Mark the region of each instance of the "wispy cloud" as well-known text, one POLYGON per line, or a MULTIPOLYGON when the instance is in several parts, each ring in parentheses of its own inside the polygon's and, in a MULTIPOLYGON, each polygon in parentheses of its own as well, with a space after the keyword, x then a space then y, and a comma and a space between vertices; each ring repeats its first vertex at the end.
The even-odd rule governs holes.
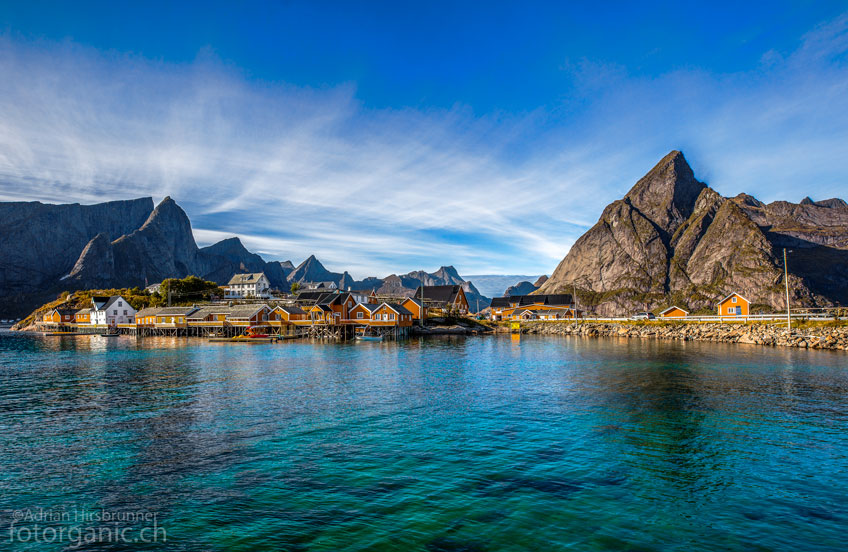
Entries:
POLYGON ((190 213, 201 245, 235 234, 265 257, 298 261, 313 252, 332 269, 349 270, 357 277, 453 264, 466 273, 549 273, 579 235, 594 223, 605 204, 619 197, 669 149, 683 148, 699 176, 727 196, 745 191, 767 200, 845 195, 848 151, 848 71, 846 61, 848 17, 812 29, 795 52, 764 52, 761 64, 743 73, 713 74, 696 68, 649 77, 630 75, 627 68, 602 60, 564 61, 560 69, 570 75, 572 84, 561 105, 542 106, 532 113, 479 115, 463 105, 450 110, 372 110, 358 102, 355 83, 329 88, 312 89, 250 79, 204 52, 193 64, 172 65, 115 54, 107 55, 72 44, 26 43, 0 37, 0 199, 89 202, 146 195, 173 197, 190 213))

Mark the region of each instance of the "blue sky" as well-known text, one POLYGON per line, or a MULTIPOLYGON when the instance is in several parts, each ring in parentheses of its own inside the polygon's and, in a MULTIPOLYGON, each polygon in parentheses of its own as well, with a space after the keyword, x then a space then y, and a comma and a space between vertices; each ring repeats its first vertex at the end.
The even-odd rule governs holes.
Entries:
POLYGON ((234 235, 267 258, 299 261, 314 252, 330 269, 347 269, 359 277, 453 264, 463 273, 550 273, 576 238, 596 221, 606 203, 618 198, 668 150, 682 149, 700 178, 726 196, 746 191, 765 201, 848 196, 848 8, 844 2, 774 2, 764 6, 710 3, 615 3, 566 6, 561 3, 393 3, 160 4, 27 2, 0 6, 0 200, 97 201, 149 195, 174 197, 191 216, 199 244, 234 235))

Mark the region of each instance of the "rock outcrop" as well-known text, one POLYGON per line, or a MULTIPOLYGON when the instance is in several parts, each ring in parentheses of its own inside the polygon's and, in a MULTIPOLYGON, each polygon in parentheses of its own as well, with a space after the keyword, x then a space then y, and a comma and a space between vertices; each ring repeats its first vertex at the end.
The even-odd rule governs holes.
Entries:
POLYGON ((580 237, 538 293, 554 293, 576 287, 582 303, 599 314, 613 315, 677 304, 692 310, 711 308, 716 300, 736 290, 762 309, 784 306, 781 247, 794 247, 789 266, 793 303, 798 305, 823 306, 848 301, 848 207, 839 199, 798 204, 775 202, 767 205, 746 194, 728 200, 697 180, 682 153, 675 150, 666 156, 623 197, 606 207, 596 225, 580 237))

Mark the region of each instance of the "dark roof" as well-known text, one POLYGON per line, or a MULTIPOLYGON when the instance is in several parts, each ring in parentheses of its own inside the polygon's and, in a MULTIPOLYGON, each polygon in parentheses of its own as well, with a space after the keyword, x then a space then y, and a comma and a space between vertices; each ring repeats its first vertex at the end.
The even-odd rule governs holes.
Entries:
POLYGON ((307 312, 302 309, 296 306, 288 305, 280 305, 276 307, 290 314, 304 314, 307 312))
POLYGON ((500 298, 492 298, 491 307, 507 307, 514 303, 520 306, 539 304, 555 306, 560 305, 572 305, 573 301, 571 294, 542 294, 538 295, 516 295, 500 298))
POLYGON ((494 297, 491 302, 490 307, 495 308, 502 308, 510 306, 509 297, 494 297))
MULTIPOLYGON (((428 302, 445 303, 451 303, 455 301, 457 296, 462 288, 460 285, 442 285, 440 286, 423 286, 424 290, 424 300, 428 302)), ((413 296, 420 299, 421 297, 421 286, 419 286, 413 296)))
POLYGON ((396 303, 385 303, 385 305, 386 305, 400 314, 407 314, 412 315, 412 312, 410 311, 400 304, 396 303))
MULTIPOLYGON (((121 296, 112 296, 107 298, 104 304, 103 304, 96 310, 105 310, 110 307, 120 299, 128 306, 132 308, 121 296)), ((104 298, 100 297, 93 297, 92 300, 95 301, 95 307, 97 307, 97 303, 104 298)))
POLYGON ((571 294, 549 294, 544 296, 546 300, 545 304, 552 305, 571 305, 573 302, 573 298, 571 294))
POLYGON ((320 303, 316 304, 315 307, 317 307, 321 310, 327 312, 331 312, 332 310, 330 306, 326 304, 320 303))
POLYGON ((295 301, 302 302, 316 302, 320 300, 325 297, 331 297, 334 295, 338 295, 334 292, 320 291, 303 291, 298 294, 295 301))
POLYGON ((162 309, 153 307, 149 307, 141 310, 136 313, 136 317, 140 317, 156 315, 162 309))
POLYGON ((56 308, 58 309, 53 309, 55 310, 62 316, 68 316, 76 314, 76 310, 67 308, 56 308))

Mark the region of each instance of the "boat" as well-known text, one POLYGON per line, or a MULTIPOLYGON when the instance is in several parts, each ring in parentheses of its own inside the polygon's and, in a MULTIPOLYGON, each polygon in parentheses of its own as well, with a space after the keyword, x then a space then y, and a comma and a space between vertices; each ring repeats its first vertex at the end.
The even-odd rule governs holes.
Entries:
POLYGON ((384 337, 380 336, 379 336, 357 335, 355 340, 364 341, 382 341, 384 337))

